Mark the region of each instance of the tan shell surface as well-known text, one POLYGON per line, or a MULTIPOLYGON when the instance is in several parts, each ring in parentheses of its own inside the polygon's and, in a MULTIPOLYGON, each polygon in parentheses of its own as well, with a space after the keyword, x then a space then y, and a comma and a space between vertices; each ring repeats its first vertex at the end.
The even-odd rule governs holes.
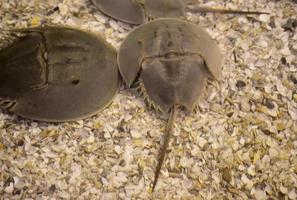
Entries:
POLYGON ((144 22, 145 22, 145 14, 142 8, 138 2, 137 0, 91 0, 94 5, 100 10, 107 15, 121 21, 133 24, 140 24, 144 22))
POLYGON ((199 98, 202 94, 203 90, 205 87, 205 81, 207 78, 207 73, 203 59, 200 57, 191 55, 189 56, 175 56, 171 58, 156 58, 145 60, 142 66, 143 69, 140 74, 140 80, 143 84, 144 94, 148 95, 148 100, 157 108, 163 112, 169 112, 174 105, 182 106, 186 107, 189 111, 193 111, 198 102, 199 98))
POLYGON ((185 16, 185 8, 186 3, 181 0, 91 0, 94 5, 100 10, 107 15, 117 20, 125 22, 132 24, 142 24, 150 19, 154 19, 162 17, 177 17, 185 16))
POLYGON ((46 121, 68 121, 80 119, 94 114, 111 102, 119 87, 119 79, 116 61, 116 54, 114 50, 101 39, 89 33, 74 29, 57 27, 48 27, 44 28, 23 29, 25 36, 20 38, 11 45, 0 52, 0 98, 14 102, 8 109, 18 115, 32 119, 46 121))
POLYGON ((131 86, 141 68, 141 62, 143 58, 161 55, 165 55, 169 51, 186 54, 196 54, 203 57, 208 69, 215 78, 219 79, 221 75, 222 56, 218 47, 211 37, 202 29, 193 23, 182 20, 166 18, 150 22, 139 27, 132 31, 123 42, 119 50, 118 58, 119 68, 121 74, 126 84, 131 86), (162 32, 170 33, 170 37, 164 37, 160 38, 159 36, 163 35, 162 32), (168 43, 171 40, 175 40, 173 46, 168 49, 168 43), (161 42, 159 44, 156 40, 161 42))

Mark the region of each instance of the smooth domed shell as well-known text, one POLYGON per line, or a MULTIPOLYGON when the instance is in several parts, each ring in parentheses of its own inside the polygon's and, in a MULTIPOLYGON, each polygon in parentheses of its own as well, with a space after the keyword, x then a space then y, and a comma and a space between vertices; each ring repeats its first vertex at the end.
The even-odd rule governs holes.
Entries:
POLYGON ((117 20, 132 24, 141 24, 146 22, 150 19, 165 17, 178 17, 185 16, 185 2, 182 0, 91 0, 94 5, 101 11, 107 15, 117 20))
POLYGON ((221 69, 222 59, 220 50, 214 40, 202 29, 195 24, 183 20, 167 18, 163 18, 142 25, 131 32, 123 42, 119 50, 118 57, 118 63, 120 72, 126 84, 131 85, 137 76, 137 75, 141 69, 141 62, 144 57, 156 56, 162 54, 163 49, 159 49, 154 45, 160 31, 166 29, 170 29, 171 37, 175 37, 180 43, 179 47, 177 47, 182 49, 173 49, 176 51, 181 51, 184 53, 193 53, 198 54, 203 57, 208 69, 217 80, 221 77, 221 69))
POLYGON ((178 18, 186 16, 186 12, 199 13, 203 13, 208 12, 212 13, 239 14, 269 14, 265 12, 233 10, 208 7, 206 6, 201 6, 197 0, 91 0, 92 3, 100 10, 107 15, 117 20, 132 24, 141 24, 153 19, 162 18, 178 18))
POLYGON ((183 0, 145 0, 144 3, 144 7, 147 18, 153 18, 153 19, 165 17, 172 18, 178 18, 184 16, 185 16, 186 11, 185 10, 186 2, 183 0))
POLYGON ((101 11, 107 15, 120 21, 121 21, 132 24, 141 24, 145 22, 145 16, 144 12, 142 8, 137 2, 136 0, 91 0, 94 5, 101 11))
POLYGON ((119 87, 120 80, 116 60, 116 51, 102 39, 92 34, 75 29, 58 27, 47 27, 43 28, 32 28, 19 30, 15 30, 25 34, 8 47, 0 51, 0 100, 14 103, 9 106, 9 111, 13 112, 23 117, 38 120, 56 122, 69 121, 81 119, 95 114, 111 102, 119 87))

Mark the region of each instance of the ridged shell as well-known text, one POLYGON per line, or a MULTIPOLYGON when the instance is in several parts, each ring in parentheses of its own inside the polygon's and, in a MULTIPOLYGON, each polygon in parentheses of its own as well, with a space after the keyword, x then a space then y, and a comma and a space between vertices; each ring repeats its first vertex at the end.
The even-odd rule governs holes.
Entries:
POLYGON ((94 5, 100 10, 107 15, 111 17, 120 21, 133 24, 141 24, 146 22, 150 19, 158 18, 163 17, 180 17, 185 15, 185 2, 182 0, 91 0, 94 5))
POLYGON ((164 18, 144 24, 132 31, 123 42, 119 50, 118 58, 119 68, 121 74, 126 84, 130 86, 135 79, 141 68, 141 62, 144 57, 148 57, 165 54, 169 51, 173 51, 183 53, 195 53, 200 55, 203 57, 208 69, 217 80, 221 77, 221 70, 222 58, 220 50, 214 40, 202 29, 193 23, 182 20, 176 19, 164 18), (170 37, 160 37, 160 36, 170 32, 170 37), (167 44, 172 42, 172 46, 168 48, 167 44))
POLYGON ((167 111, 175 104, 180 104, 192 110, 202 92, 203 85, 207 76, 207 71, 217 79, 221 77, 221 66, 222 60, 219 48, 207 33, 196 25, 185 20, 169 19, 160 19, 143 25, 137 28, 129 34, 122 44, 119 51, 118 57, 119 69, 125 83, 130 86, 135 80, 140 73, 140 78, 144 85, 145 91, 154 104, 163 111, 167 111))
POLYGON ((94 5, 100 10, 107 15, 118 20, 128 23, 133 24, 140 24, 145 22, 145 14, 141 6, 137 1, 133 0, 91 0, 94 5))
POLYGON ((0 51, 0 97, 3 101, 12 102, 8 109, 18 115, 31 119, 56 122, 76 120, 90 116, 96 113, 111 102, 119 87, 120 80, 116 62, 116 51, 102 39, 92 34, 71 28, 53 27, 47 27, 43 28, 32 28, 15 31, 25 34, 8 47, 0 51))

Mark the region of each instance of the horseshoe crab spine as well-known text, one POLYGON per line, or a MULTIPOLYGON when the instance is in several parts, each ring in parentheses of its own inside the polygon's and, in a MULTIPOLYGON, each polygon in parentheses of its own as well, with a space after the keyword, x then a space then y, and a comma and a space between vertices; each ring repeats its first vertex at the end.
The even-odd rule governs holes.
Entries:
POLYGON ((153 183, 152 190, 153 192, 155 188, 159 177, 163 162, 165 158, 167 148, 168 148, 169 141, 170 137, 172 134, 174 127, 176 116, 177 105, 173 105, 175 106, 171 107, 169 116, 165 132, 164 141, 162 146, 160 150, 158 162, 155 172, 154 182, 153 183))
POLYGON ((250 14, 256 15, 263 14, 269 14, 268 12, 256 11, 251 11, 233 10, 221 8, 206 7, 202 6, 194 5, 187 5, 187 11, 195 13, 212 13, 229 14, 241 14, 245 15, 250 14))

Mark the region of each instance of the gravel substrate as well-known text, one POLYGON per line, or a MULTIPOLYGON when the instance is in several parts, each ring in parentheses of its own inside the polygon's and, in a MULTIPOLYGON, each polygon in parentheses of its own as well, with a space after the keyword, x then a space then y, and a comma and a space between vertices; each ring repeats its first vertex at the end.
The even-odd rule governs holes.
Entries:
MULTIPOLYGON (((297 199, 297 35, 297 3, 289 0, 224 0, 220 1, 210 1, 205 5, 233 8, 267 11, 270 15, 249 16, 237 15, 205 14, 199 15, 188 13, 187 19, 204 28, 218 43, 224 55, 223 78, 220 82, 210 80, 205 93, 196 112, 179 111, 174 132, 155 192, 151 192, 158 152, 162 141, 167 116, 150 109, 146 102, 135 90, 123 87, 110 106, 94 117, 72 123, 45 123, 24 119, 6 111, 0 111, 0 199, 103 199, 179 199, 297 199)), ((134 27, 111 19, 96 10, 94 6, 85 0, 39 0, 0 0, 0 28, 4 29, 35 26, 42 23, 71 26, 102 35, 117 50, 123 40, 134 27)), ((0 33, 0 45, 5 43, 1 37, 4 33, 0 33)))

